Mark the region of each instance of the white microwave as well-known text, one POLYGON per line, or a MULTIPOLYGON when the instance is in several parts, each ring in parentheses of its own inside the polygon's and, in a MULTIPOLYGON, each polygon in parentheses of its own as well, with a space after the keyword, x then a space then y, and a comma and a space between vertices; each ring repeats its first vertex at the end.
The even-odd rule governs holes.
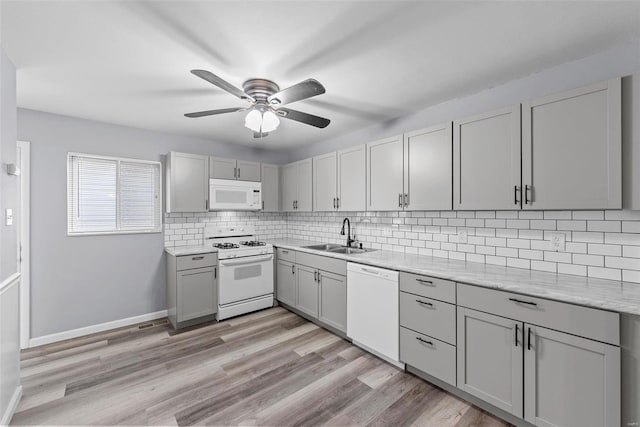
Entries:
POLYGON ((209 211, 232 210, 260 210, 262 207, 262 195, 261 182, 220 179, 209 179, 209 211))

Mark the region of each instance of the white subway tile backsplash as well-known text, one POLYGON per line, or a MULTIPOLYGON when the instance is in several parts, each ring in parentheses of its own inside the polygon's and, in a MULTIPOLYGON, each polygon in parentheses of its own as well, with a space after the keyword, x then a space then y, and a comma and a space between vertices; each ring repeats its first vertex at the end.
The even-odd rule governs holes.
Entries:
POLYGON ((298 238, 308 240, 342 243, 345 236, 340 236, 341 220, 346 216, 351 219, 352 229, 366 247, 498 265, 585 276, 640 282, 640 213, 628 211, 414 211, 410 212, 318 212, 296 213, 224 212, 165 214, 165 246, 181 246, 202 244, 205 224, 212 223, 227 225, 254 223, 258 239, 298 238), (551 235, 563 232, 566 240, 564 251, 551 251, 550 243, 551 235), (462 230, 467 231, 467 242, 459 242, 457 233, 462 230), (385 228, 392 228, 392 237, 383 232, 385 228))

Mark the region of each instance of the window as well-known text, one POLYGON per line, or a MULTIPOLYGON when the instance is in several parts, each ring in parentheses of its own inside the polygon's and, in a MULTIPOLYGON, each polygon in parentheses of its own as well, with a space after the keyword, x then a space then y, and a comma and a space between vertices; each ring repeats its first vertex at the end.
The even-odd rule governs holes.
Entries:
POLYGON ((68 235, 161 232, 161 164, 157 162, 89 155, 76 153, 68 153, 68 235))

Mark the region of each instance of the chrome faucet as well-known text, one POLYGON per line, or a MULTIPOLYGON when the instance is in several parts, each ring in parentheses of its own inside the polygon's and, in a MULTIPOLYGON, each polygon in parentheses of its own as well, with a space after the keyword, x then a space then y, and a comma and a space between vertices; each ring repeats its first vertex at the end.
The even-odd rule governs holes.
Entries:
POLYGON ((342 225, 342 229, 341 230, 340 235, 345 235, 345 224, 346 222, 348 228, 347 229, 347 247, 351 247, 351 244, 356 240, 351 237, 351 228, 350 221, 348 218, 344 218, 342 225))

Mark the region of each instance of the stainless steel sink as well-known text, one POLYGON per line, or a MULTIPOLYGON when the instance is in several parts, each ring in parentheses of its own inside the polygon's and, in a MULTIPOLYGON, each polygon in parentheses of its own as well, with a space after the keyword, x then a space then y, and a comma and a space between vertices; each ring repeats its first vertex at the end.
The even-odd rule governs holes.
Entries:
POLYGON ((304 246, 304 248, 323 251, 330 251, 336 249, 344 248, 345 246, 337 244, 333 244, 327 243, 329 244, 322 244, 316 245, 304 246))
POLYGON ((373 251, 376 249, 368 249, 362 248, 364 249, 348 247, 343 246, 343 247, 332 249, 328 251, 333 253, 352 254, 360 254, 373 251))

